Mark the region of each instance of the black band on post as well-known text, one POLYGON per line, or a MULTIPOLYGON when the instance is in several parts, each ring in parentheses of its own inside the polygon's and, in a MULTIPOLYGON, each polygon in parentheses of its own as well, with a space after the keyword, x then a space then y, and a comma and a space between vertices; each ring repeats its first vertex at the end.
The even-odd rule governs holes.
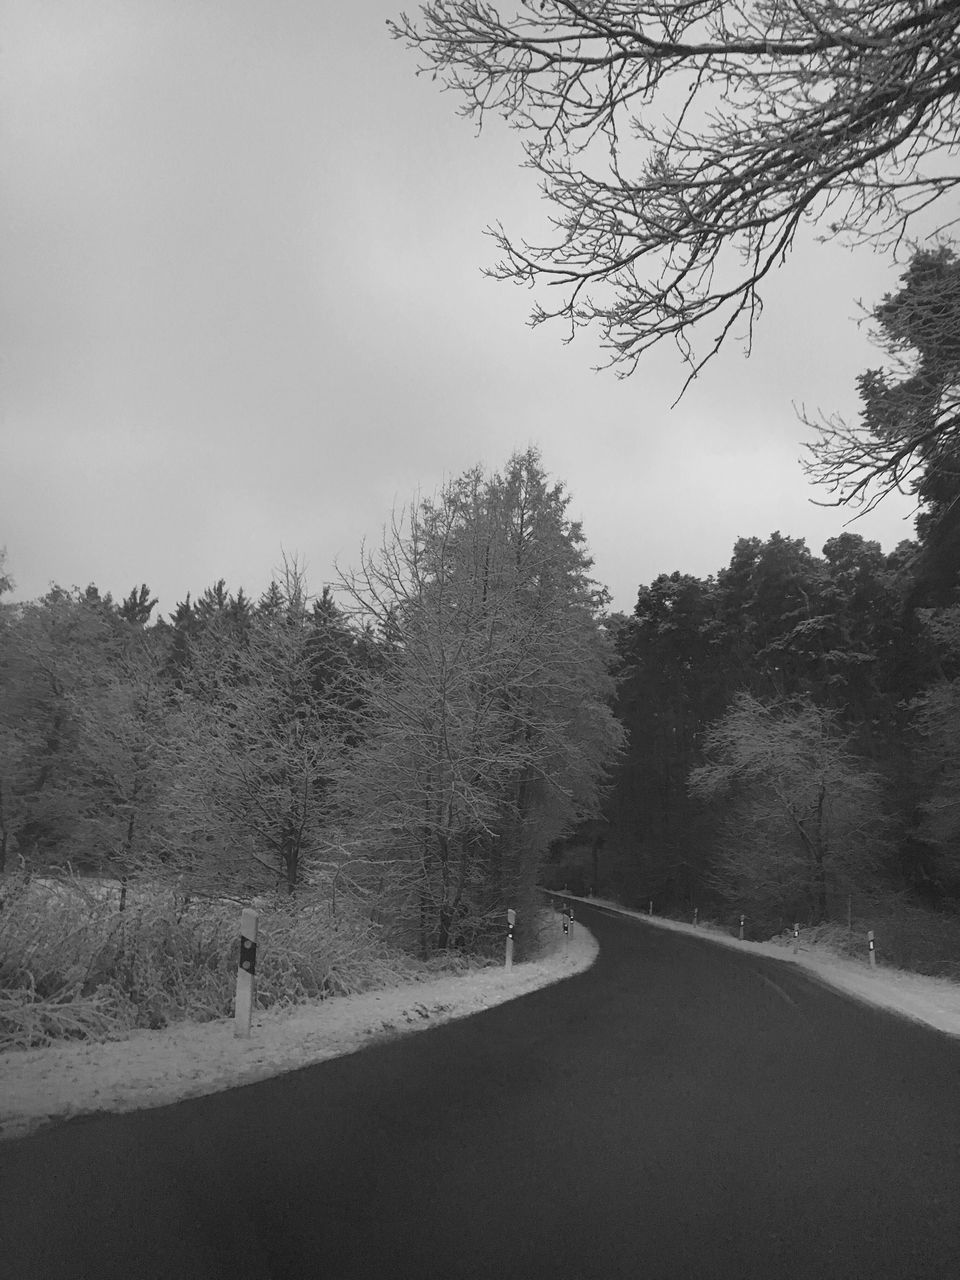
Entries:
POLYGON ((256 973, 256 961, 257 943, 245 937, 241 936, 240 947, 240 968, 252 975, 256 973))

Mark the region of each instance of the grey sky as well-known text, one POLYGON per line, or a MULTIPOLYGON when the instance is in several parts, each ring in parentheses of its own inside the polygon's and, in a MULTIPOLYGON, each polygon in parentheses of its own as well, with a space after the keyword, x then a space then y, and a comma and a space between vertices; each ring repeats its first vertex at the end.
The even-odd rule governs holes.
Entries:
MULTIPOLYGON (((0 19, 0 538, 21 598, 91 581, 119 596, 146 580, 165 610, 222 577, 256 595, 285 550, 303 555, 315 590, 378 533, 392 509, 478 462, 497 468, 512 451, 536 442, 551 473, 566 483, 614 607, 630 610, 639 584, 664 571, 713 572, 728 561, 736 537, 782 530, 819 549, 851 513, 818 509, 797 463, 803 434, 792 404, 855 413, 854 377, 878 357, 856 325, 856 297, 872 303, 897 278, 884 259, 806 241, 771 283, 750 361, 733 344, 671 412, 682 374, 671 351, 654 352, 630 381, 591 372, 600 354, 589 336, 565 348, 556 327, 526 328, 530 295, 481 277, 495 250, 482 229, 495 220, 536 235, 546 214, 510 131, 493 127, 479 139, 435 83, 414 78, 415 57, 387 38, 384 21, 403 6, 388 0, 336 5, 309 0, 179 0, 6 0, 0 19)), ((908 501, 888 502, 852 528, 890 548, 913 532, 908 501)))

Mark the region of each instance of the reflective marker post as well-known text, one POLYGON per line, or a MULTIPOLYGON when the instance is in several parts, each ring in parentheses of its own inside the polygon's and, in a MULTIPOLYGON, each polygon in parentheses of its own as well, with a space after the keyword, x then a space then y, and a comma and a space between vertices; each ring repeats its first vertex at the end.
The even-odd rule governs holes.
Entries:
POLYGON ((649 899, 648 914, 652 916, 653 912, 653 901, 649 899))
POLYGON ((694 927, 698 927, 698 919, 699 913, 698 908, 694 908, 693 917, 693 923, 694 927))
POLYGON ((562 922, 565 950, 569 940, 568 936, 569 930, 569 919, 570 909, 569 904, 565 903, 562 910, 562 922))
POLYGON ((793 948, 794 954, 797 954, 799 949, 799 923, 795 921, 793 932, 794 943, 793 948))
POLYGON ((739 918, 739 940, 744 940, 744 922, 745 918, 742 913, 739 918))
POLYGON ((868 936, 869 962, 871 967, 875 968, 876 964, 875 943, 873 930, 868 930, 868 936))
POLYGON ((507 971, 512 970, 514 941, 514 932, 516 917, 516 913, 514 909, 507 909, 507 933, 506 948, 505 967, 507 971))
POLYGON ((573 904, 570 904, 569 909, 569 923, 570 931, 571 937, 573 933, 574 917, 574 909, 573 904))
POLYGON ((258 922, 258 912, 253 909, 243 909, 241 920, 240 953, 237 974, 235 1008, 235 1035, 243 1037, 249 1036, 256 989, 256 961, 258 922))

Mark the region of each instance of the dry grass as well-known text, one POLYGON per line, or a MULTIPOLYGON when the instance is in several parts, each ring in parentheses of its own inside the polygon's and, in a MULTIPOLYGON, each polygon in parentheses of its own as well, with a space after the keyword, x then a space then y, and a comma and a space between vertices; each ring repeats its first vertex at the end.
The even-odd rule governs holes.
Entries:
MULTIPOLYGON (((905 894, 889 892, 853 897, 851 917, 848 925, 844 899, 834 904, 839 918, 814 924, 800 923, 799 942, 802 949, 821 951, 867 964, 869 960, 868 931, 874 931, 876 961, 879 965, 927 976, 960 982, 960 903, 937 910, 920 905, 905 894)), ((746 941, 771 942, 786 948, 793 946, 793 926, 784 918, 768 927, 747 915, 745 922, 746 941)), ((737 938, 739 931, 739 912, 728 910, 718 917, 701 910, 697 923, 701 931, 737 938)), ((692 912, 674 912, 660 918, 687 925, 693 924, 692 912)), ((646 915, 646 911, 638 907, 640 914, 646 915)))
MULTIPOLYGON (((851 919, 834 919, 815 924, 802 923, 799 932, 800 947, 817 949, 845 958, 869 962, 868 931, 874 931, 877 963, 923 975, 960 980, 960 913, 949 910, 933 910, 910 901, 903 895, 888 893, 855 899, 851 919)), ((773 942, 785 946, 793 946, 793 927, 783 922, 783 930, 757 928, 748 916, 746 931, 747 939, 773 942)), ((699 928, 733 937, 738 935, 738 915, 732 912, 720 920, 700 917, 699 928)), ((674 917, 689 924, 690 917, 674 917)))
MULTIPOLYGON (((38 1046, 64 1039, 106 1040, 140 1027, 158 1028, 180 1021, 203 1022, 232 1014, 239 938, 239 907, 216 900, 187 899, 169 886, 132 887, 121 912, 116 889, 80 880, 38 880, 16 875, 3 880, 0 893, 0 1050, 38 1046)), ((334 918, 326 899, 309 894, 273 903, 261 903, 257 983, 257 1006, 266 1008, 387 987, 469 964, 462 958, 423 965, 388 942, 383 929, 342 905, 334 918)))
MULTIPOLYGON (((932 911, 896 898, 886 898, 864 906, 855 913, 851 923, 834 921, 802 927, 800 933, 801 943, 815 946, 841 956, 866 962, 869 958, 867 930, 874 930, 877 963, 929 976, 960 980, 960 917, 953 913, 932 911)), ((792 942, 792 931, 772 940, 792 942)))

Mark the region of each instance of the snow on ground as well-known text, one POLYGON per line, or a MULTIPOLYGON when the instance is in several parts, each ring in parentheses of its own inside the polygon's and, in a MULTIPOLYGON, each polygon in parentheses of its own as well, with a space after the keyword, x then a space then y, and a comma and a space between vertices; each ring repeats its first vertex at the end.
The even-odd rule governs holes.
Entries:
POLYGON ((233 1020, 180 1024, 157 1031, 139 1031, 124 1040, 105 1043, 72 1043, 0 1054, 0 1139, 20 1136, 51 1121, 93 1111, 124 1111, 161 1105, 255 1081, 355 1051, 368 1044, 472 1014, 587 970, 597 957, 598 945, 588 930, 578 924, 565 942, 557 916, 539 959, 514 966, 510 973, 499 967, 273 1011, 257 1011, 249 1039, 235 1037, 233 1020))
POLYGON ((622 914, 640 919, 656 927, 692 934, 719 944, 764 955, 811 971, 823 982, 851 996, 921 1022, 951 1035, 960 1035, 960 985, 949 980, 916 974, 882 965, 871 968, 866 957, 862 963, 801 941, 799 951, 794 954, 792 942, 759 942, 741 941, 707 926, 696 926, 627 909, 609 900, 578 898, 574 895, 563 895, 573 900, 604 907, 622 914))
MULTIPOLYGON (((237 1039, 232 1020, 178 1025, 158 1031, 138 1031, 125 1040, 103 1043, 72 1043, 0 1054, 0 1139, 22 1135, 46 1123, 86 1112, 129 1110, 157 1106, 243 1084, 356 1051, 368 1044, 466 1016, 584 971, 595 961, 599 946, 579 921, 566 944, 557 919, 543 955, 538 960, 515 966, 509 974, 499 967, 273 1011, 258 1011, 250 1039, 237 1039)), ((564 897, 607 908, 655 927, 677 931, 802 967, 841 992, 960 1036, 960 984, 848 959, 803 942, 795 955, 791 943, 740 941, 720 932, 627 909, 609 900, 564 897)))

